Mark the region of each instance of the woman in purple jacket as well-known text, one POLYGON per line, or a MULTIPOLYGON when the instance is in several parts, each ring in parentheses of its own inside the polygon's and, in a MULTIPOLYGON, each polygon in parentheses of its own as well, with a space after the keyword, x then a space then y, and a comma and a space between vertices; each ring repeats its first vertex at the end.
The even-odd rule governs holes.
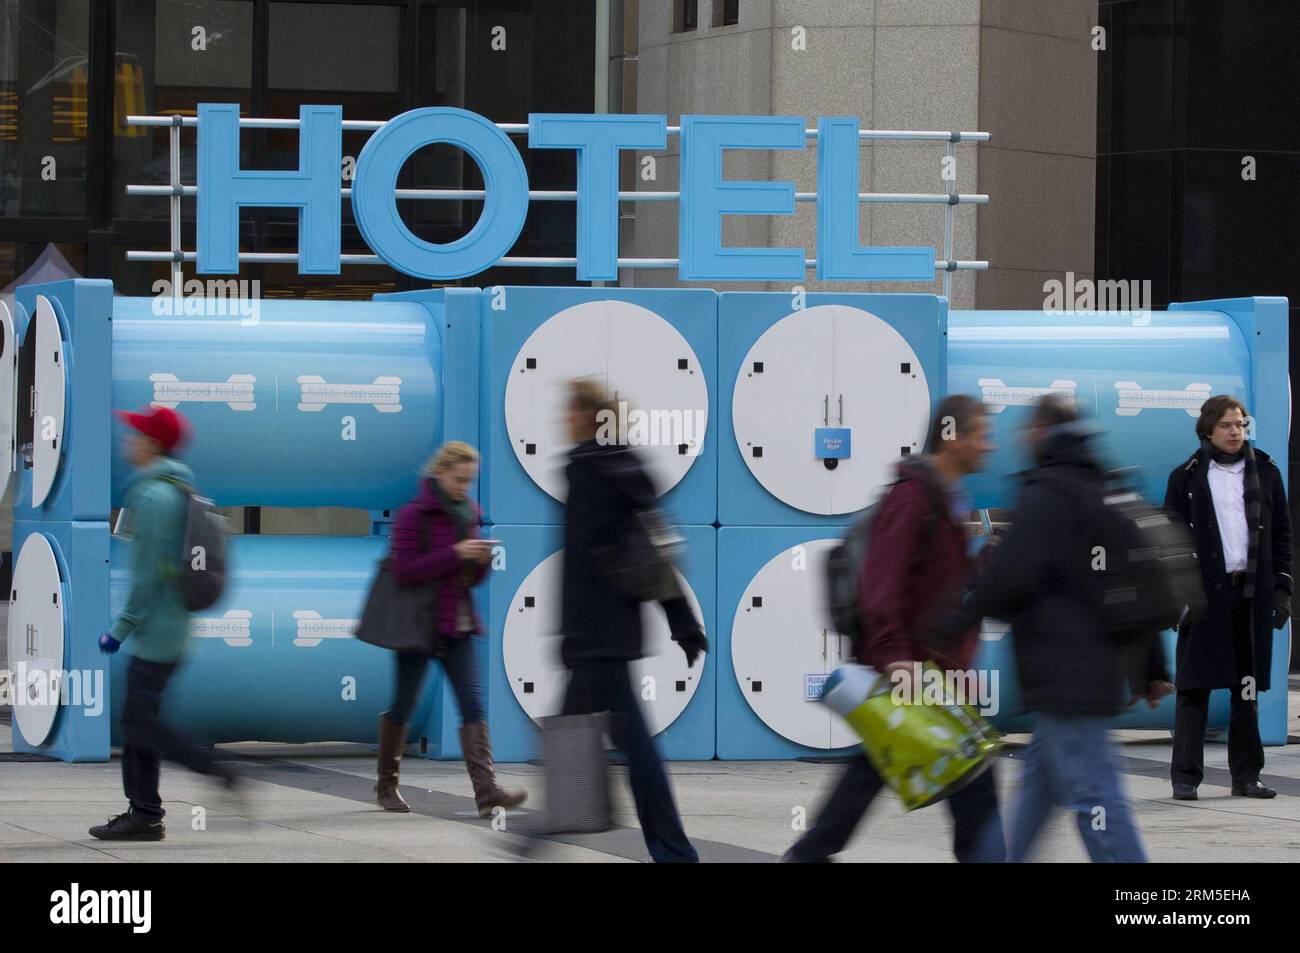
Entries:
POLYGON ((480 538, 481 513, 468 494, 479 468, 478 452, 466 443, 455 441, 444 444, 426 466, 420 494, 397 513, 392 528, 391 560, 398 583, 405 586, 426 585, 438 588, 434 627, 426 651, 397 653, 395 701, 389 711, 380 716, 377 799, 383 810, 401 812, 411 810, 399 792, 399 764, 408 728, 430 658, 440 660, 456 694, 461 716, 460 739, 479 814, 487 817, 495 807, 514 807, 525 801, 526 791, 506 791, 496 784, 483 699, 483 683, 471 637, 484 633, 468 591, 482 581, 489 568, 490 543, 480 538))

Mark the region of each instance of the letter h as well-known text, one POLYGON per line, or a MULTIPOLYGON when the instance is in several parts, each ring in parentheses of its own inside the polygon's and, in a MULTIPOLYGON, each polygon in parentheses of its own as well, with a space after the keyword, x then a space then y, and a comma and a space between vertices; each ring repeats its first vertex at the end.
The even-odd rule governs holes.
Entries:
POLYGON ((341 228, 341 106, 304 105, 300 109, 299 143, 300 157, 298 170, 243 170, 239 164, 238 104, 199 104, 198 113, 197 272, 238 274, 239 222, 241 207, 295 207, 299 209, 299 274, 338 274, 340 270, 341 228))

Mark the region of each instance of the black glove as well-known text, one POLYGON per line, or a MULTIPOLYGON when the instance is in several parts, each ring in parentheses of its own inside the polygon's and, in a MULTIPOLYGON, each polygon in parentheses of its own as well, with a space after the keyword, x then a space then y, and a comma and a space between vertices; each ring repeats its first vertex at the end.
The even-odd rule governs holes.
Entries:
POLYGON ((1273 629, 1282 629, 1291 616, 1291 596, 1284 588, 1276 588, 1274 592, 1273 605, 1273 629))
POLYGON ((704 632, 697 628, 689 628, 673 635, 672 640, 678 643, 686 655, 688 667, 693 667, 700 655, 708 651, 709 644, 704 632))

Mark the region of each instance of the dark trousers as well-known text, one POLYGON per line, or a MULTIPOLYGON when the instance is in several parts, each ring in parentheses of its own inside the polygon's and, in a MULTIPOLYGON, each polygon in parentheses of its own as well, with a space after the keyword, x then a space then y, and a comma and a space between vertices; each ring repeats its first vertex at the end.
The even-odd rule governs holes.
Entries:
POLYGON ((177 668, 176 663, 149 662, 133 657, 128 664, 126 697, 122 718, 124 742, 122 754, 123 785, 132 813, 149 820, 160 820, 164 815, 159 792, 160 761, 165 759, 204 774, 223 773, 215 760, 213 750, 185 733, 171 727, 160 719, 160 710, 167 684, 177 668))
MULTIPOLYGON (((1188 689, 1177 691, 1171 776, 1172 782, 1198 786, 1203 778, 1203 753, 1211 689, 1188 689)), ((1228 743, 1228 762, 1233 785, 1239 787, 1258 780, 1264 764, 1264 752, 1259 731, 1257 700, 1243 698, 1239 680, 1235 688, 1230 689, 1230 713, 1228 743)), ((1232 636, 1238 677, 1254 672, 1252 602, 1234 591, 1232 603, 1232 636)))
POLYGON ((616 660, 584 660, 572 666, 561 715, 571 715, 610 712, 609 729, 612 742, 627 757, 630 782, 639 821, 648 851, 655 862, 698 862, 698 855, 685 833, 659 753, 650 734, 633 689, 627 661, 616 660))
MULTIPOLYGON (((848 762, 839 782, 821 808, 814 825, 790 849, 786 859, 798 862, 824 862, 843 849, 884 783, 864 753, 860 753, 848 762)), ((1006 860, 1006 848, 994 777, 994 768, 990 769, 945 800, 954 822, 954 852, 958 862, 1002 862, 1006 860)))
MULTIPOLYGON (((487 720, 475 646, 471 637, 446 639, 439 657, 457 698, 462 725, 487 720)), ((434 656, 422 653, 397 653, 395 697, 387 717, 395 724, 403 725, 408 723, 417 703, 428 665, 434 656)))

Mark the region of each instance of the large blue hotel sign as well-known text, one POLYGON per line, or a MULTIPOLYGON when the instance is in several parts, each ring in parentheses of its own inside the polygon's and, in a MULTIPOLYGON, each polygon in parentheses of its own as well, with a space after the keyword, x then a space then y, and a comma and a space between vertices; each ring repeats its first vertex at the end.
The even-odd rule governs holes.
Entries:
MULTIPOLYGON (((802 117, 683 116, 679 129, 670 130, 665 115, 533 114, 527 126, 529 148, 574 150, 577 155, 577 277, 581 280, 615 280, 618 276, 618 162, 620 150, 665 150, 670 131, 680 133, 679 275, 682 280, 803 281, 807 265, 804 249, 723 247, 723 215, 794 215, 795 183, 724 180, 724 149, 803 149, 811 135, 802 117)), ((486 270, 507 255, 523 228, 529 205, 529 183, 521 155, 506 133, 481 115, 455 108, 429 107, 403 113, 375 130, 357 160, 351 198, 355 220, 372 252, 396 270, 431 281, 465 278, 486 270), (439 245, 422 240, 405 225, 397 209, 397 180, 403 165, 418 149, 434 143, 452 144, 470 155, 481 171, 485 186, 482 213, 473 228, 459 239, 439 245)), ((295 207, 300 209, 298 267, 301 274, 336 274, 340 271, 342 107, 314 105, 300 107, 300 167, 291 171, 244 170, 239 167, 239 116, 236 104, 201 104, 198 113, 197 264, 199 273, 236 273, 239 269, 239 210, 243 207, 295 207)), ((818 121, 816 277, 822 280, 933 280, 936 261, 933 247, 863 247, 859 234, 859 131, 856 118, 826 117, 818 121)))

